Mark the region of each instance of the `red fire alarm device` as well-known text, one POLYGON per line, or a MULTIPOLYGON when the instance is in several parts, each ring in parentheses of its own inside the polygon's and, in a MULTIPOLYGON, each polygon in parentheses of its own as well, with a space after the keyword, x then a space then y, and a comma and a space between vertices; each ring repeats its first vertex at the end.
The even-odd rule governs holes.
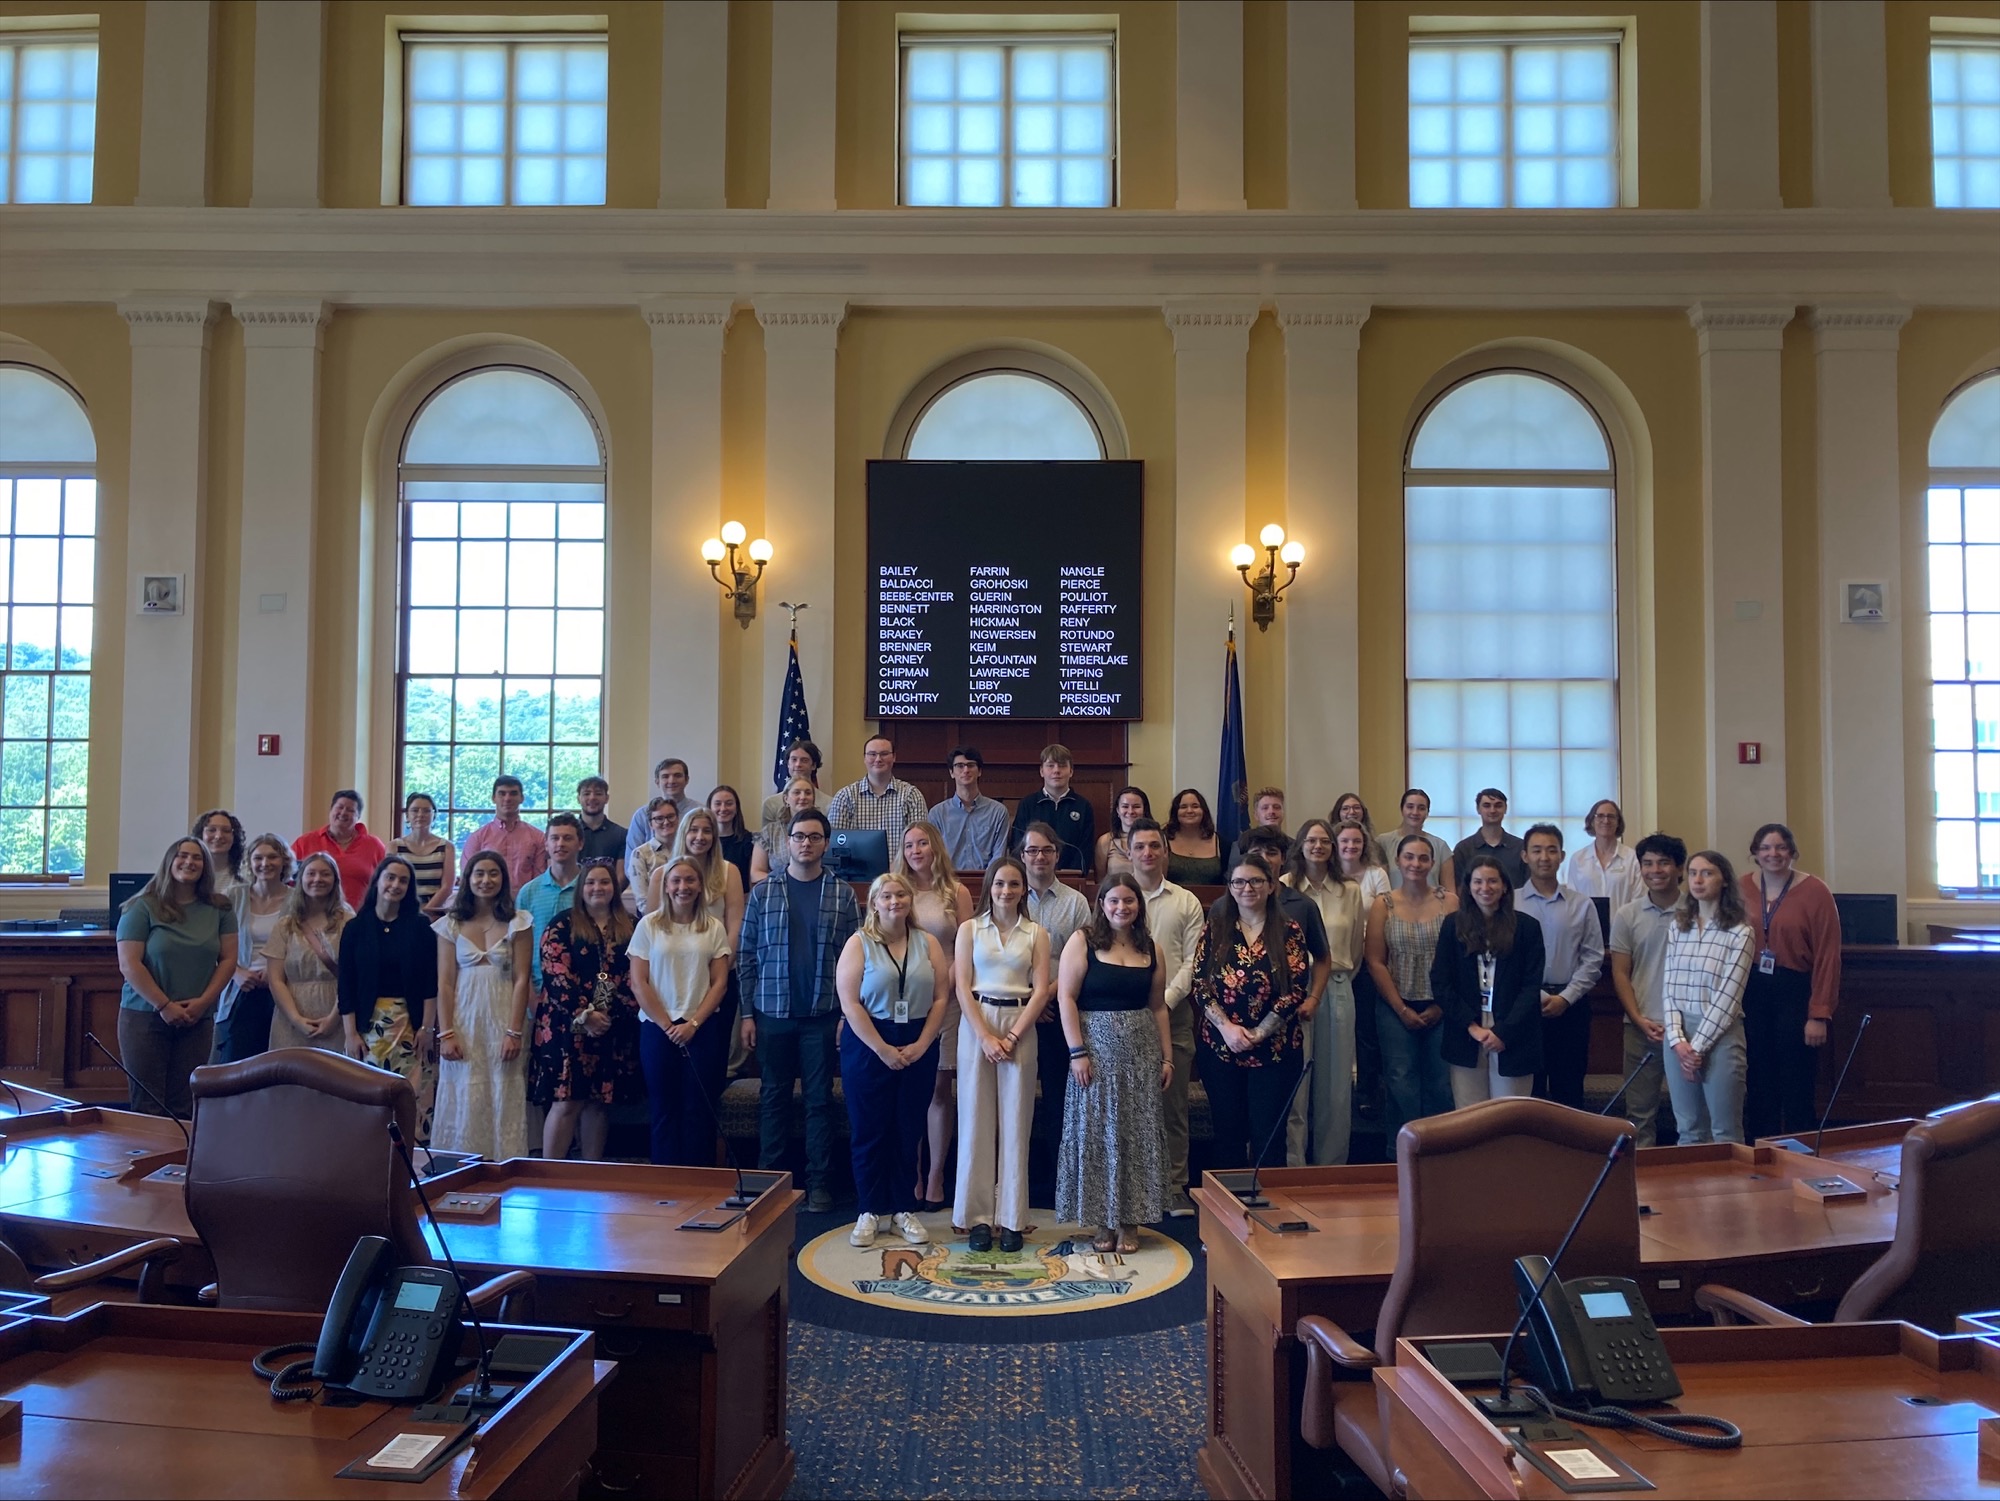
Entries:
POLYGON ((1761 742, 1738 742, 1738 754, 1739 764, 1752 765, 1761 765, 1761 742))
POLYGON ((280 754, 280 736, 276 734, 258 734, 257 739, 257 755, 262 756, 276 756, 280 754))

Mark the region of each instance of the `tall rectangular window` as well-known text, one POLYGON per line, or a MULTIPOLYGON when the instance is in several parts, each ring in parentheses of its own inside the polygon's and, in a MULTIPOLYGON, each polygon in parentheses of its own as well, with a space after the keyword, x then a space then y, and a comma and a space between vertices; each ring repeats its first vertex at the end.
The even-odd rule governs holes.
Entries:
POLYGON ((901 197, 906 206, 1110 207, 1115 201, 1116 124, 1114 46, 1108 36, 1028 38, 903 38, 901 197))
POLYGON ((0 40, 0 175, 0 203, 88 203, 92 199, 98 46, 95 37, 37 35, 32 39, 0 40))
POLYGON ((1619 45, 1617 39, 1412 39, 1409 52, 1409 186, 1411 207, 1502 208, 1592 208, 1617 206, 1620 198, 1619 45))
POLYGON ((2000 208, 2000 38, 1957 38, 1932 43, 1931 74, 1934 205, 1947 208, 2000 208))
POLYGON ((1932 485, 1927 496, 1933 746, 1939 887, 1969 889, 2000 887, 2000 487, 1932 485))
POLYGON ((405 38, 404 203, 412 205, 603 205, 606 191, 608 54, 604 37, 405 38))

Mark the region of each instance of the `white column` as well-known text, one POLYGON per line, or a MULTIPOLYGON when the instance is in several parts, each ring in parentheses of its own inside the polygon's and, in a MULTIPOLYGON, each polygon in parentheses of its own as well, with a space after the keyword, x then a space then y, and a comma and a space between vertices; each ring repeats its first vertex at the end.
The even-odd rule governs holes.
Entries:
POLYGON ((1245 208, 1243 158, 1243 24, 1241 0, 1177 0, 1177 102, 1176 111, 1177 209, 1238 210, 1245 208))
POLYGON ((1781 358, 1783 330, 1794 314, 1791 305, 1742 306, 1698 304, 1688 311, 1697 334, 1702 388, 1704 568, 1707 585, 1703 626, 1707 686, 1707 840, 1711 847, 1739 852, 1760 823, 1787 817, 1781 482, 1781 358), (1744 741, 1761 745, 1758 764, 1742 764, 1737 748, 1744 741))
POLYGON ((772 297, 757 298, 756 312, 763 329, 766 371, 765 533, 776 553, 760 596, 760 616, 754 628, 763 632, 762 732, 755 765, 774 743, 779 729, 779 700, 788 660, 787 615, 776 606, 779 598, 810 606, 797 617, 801 669, 815 740, 824 752, 834 787, 851 778, 841 757, 849 748, 836 745, 833 695, 836 351, 846 306, 839 298, 772 297))
POLYGON ((1260 307, 1254 298, 1176 300, 1163 308, 1175 345, 1175 550, 1171 596, 1173 627, 1173 784, 1201 787, 1213 800, 1221 719, 1225 628, 1231 606, 1237 607, 1239 648, 1256 633, 1247 623, 1248 595, 1229 563, 1229 549, 1245 539, 1247 344, 1260 307))
POLYGON ((728 0, 679 0, 663 7, 664 51, 660 209, 725 207, 724 176, 727 86, 728 0))
POLYGON ((314 741, 310 690, 315 567, 318 386, 326 307, 318 301, 257 300, 234 303, 244 342, 243 470, 232 801, 247 825, 291 835, 316 825, 325 792, 305 784, 314 741), (259 754, 259 736, 278 735, 278 755, 259 754))
POLYGON ((647 302, 643 310, 652 341, 652 581, 648 624, 649 696, 647 766, 666 755, 683 756, 693 769, 692 783, 709 787, 721 780, 719 646, 723 597, 698 555, 701 541, 716 534, 722 521, 722 353, 733 309, 728 299, 663 298, 647 302))
POLYGON ((835 209, 836 78, 839 6, 824 0, 774 0, 772 10, 769 208, 802 211, 835 209))
POLYGON ((1884 4, 1880 0, 1811 0, 1814 208, 1883 209, 1889 206, 1884 4))
POLYGON ((118 869, 152 871, 172 838, 187 831, 194 812, 204 588, 208 352, 217 306, 206 299, 152 298, 119 303, 130 331, 132 378, 126 579, 108 606, 128 613, 122 692, 121 778, 118 799, 118 869), (180 575, 183 614, 141 615, 141 575, 180 575))
POLYGON ((1286 646, 1285 784, 1295 823, 1308 814, 1322 816, 1341 793, 1359 786, 1358 350, 1369 306, 1350 299, 1279 298, 1278 319, 1284 332, 1286 364, 1286 529, 1307 551, 1298 581, 1282 599, 1286 646))
POLYGON ((212 110, 213 7, 209 0, 146 0, 140 124, 140 170, 136 201, 141 206, 202 206, 206 201, 209 128, 212 110))
POLYGON ((325 10, 321 0, 257 0, 255 20, 252 182, 250 204, 252 208, 315 208, 320 206, 321 100, 325 10))
POLYGON ((1702 208, 1730 210, 1779 209, 1777 90, 1777 20, 1775 0, 1701 0, 1702 208))
POLYGON ((1908 307, 1818 307, 1810 315, 1816 346, 1819 570, 1821 637, 1821 749, 1824 765, 1824 853, 1805 852, 1802 862, 1839 891, 1906 892, 1906 851, 1901 556, 1897 402, 1897 348, 1908 307), (1843 584, 1852 581, 1882 585, 1885 619, 1871 623, 1842 623, 1843 584))
POLYGON ((1343 211, 1355 209, 1354 0, 1289 0, 1287 8, 1288 209, 1308 211, 1343 211))

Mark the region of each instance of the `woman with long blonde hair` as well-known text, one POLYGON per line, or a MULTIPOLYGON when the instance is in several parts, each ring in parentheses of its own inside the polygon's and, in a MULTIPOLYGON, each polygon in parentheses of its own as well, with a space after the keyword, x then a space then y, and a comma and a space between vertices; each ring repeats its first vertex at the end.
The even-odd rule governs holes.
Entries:
MULTIPOLYGON (((972 901, 968 889, 954 876, 943 832, 928 820, 917 820, 907 827, 890 869, 909 884, 912 894, 911 923, 938 941, 949 970, 961 922, 972 914, 972 901)), ((941 1208, 944 1197, 944 1161, 951 1144, 956 1118, 954 1092, 957 1075, 959 1008, 951 1004, 941 1024, 937 1071, 927 1118, 924 1177, 917 1187, 917 1198, 925 1209, 941 1208)))
POLYGON ((702 902, 706 872, 694 858, 672 855, 662 870, 661 903, 638 924, 627 949, 631 989, 640 1011, 639 1056, 647 1087, 651 1162, 664 1165, 709 1166, 714 1164, 714 1123, 708 1111, 721 1087, 731 1025, 727 1019, 718 1022, 730 975, 731 950, 720 922, 707 913, 702 902))
POLYGON ((344 899, 339 868, 330 855, 316 851, 301 862, 292 891, 267 944, 267 976, 274 1004, 269 1041, 270 1048, 312 1047, 344 1052, 337 990, 340 935, 353 913, 344 899))

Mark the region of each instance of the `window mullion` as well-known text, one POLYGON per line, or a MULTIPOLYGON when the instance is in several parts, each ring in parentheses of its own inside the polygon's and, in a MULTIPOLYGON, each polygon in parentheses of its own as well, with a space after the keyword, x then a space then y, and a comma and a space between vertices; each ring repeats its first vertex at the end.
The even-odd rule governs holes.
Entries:
POLYGON ((1015 105, 1014 84, 1015 48, 1002 43, 1002 113, 1000 125, 1001 132, 1002 206, 1015 207, 1013 161, 1013 129, 1015 105))
POLYGON ((1502 47, 1503 60, 1502 71, 1503 99, 1502 139, 1502 203, 1508 207, 1515 207, 1514 134, 1515 103, 1514 96, 1514 72, 1515 46, 1509 44, 1502 47))
POLYGON ((516 115, 516 73, 519 58, 518 47, 510 42, 504 45, 506 59, 504 97, 503 150, 502 168, 503 174, 503 204, 515 207, 514 186, 516 178, 514 159, 516 148, 515 119, 516 115))

